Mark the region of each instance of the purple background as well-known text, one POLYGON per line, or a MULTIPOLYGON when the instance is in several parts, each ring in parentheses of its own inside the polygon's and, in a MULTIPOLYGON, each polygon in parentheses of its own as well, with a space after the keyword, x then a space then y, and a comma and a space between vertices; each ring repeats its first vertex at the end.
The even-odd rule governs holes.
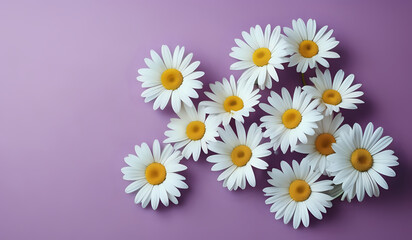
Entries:
MULTIPOLYGON (((57 3, 53 1, 0 1, 0 239, 247 239, 387 239, 407 239, 412 233, 410 225, 412 191, 410 187, 412 164, 410 157, 411 109, 410 102, 411 36, 411 4, 406 1, 323 1, 172 1, 69 1, 57 3), (204 156, 196 163, 191 160, 183 162, 189 167, 185 174, 190 188, 184 191, 179 205, 154 211, 133 204, 134 196, 125 194, 124 189, 128 183, 122 179, 120 168, 124 166, 123 157, 133 152, 133 146, 145 141, 150 143, 156 138, 162 139, 172 111, 152 111, 152 103, 146 105, 140 96, 142 89, 136 78, 138 68, 144 67, 144 58, 149 56, 149 49, 160 51, 161 44, 184 45, 188 51, 194 52, 194 59, 201 61, 200 69, 206 72, 204 89, 209 90, 208 83, 240 72, 229 71, 229 65, 235 61, 229 57, 230 49, 242 31, 256 24, 290 26, 293 18, 315 18, 319 26, 328 25, 335 30, 334 35, 340 42, 336 50, 342 58, 331 61, 333 74, 339 67, 356 76, 355 81, 362 83, 365 103, 356 111, 343 111, 348 123, 359 122, 364 126, 370 121, 385 128, 384 134, 395 137, 391 147, 400 158, 400 167, 395 168, 398 177, 387 179, 390 189, 381 191, 381 198, 367 198, 361 203, 335 202, 322 221, 311 218, 311 227, 297 230, 276 220, 264 203, 263 188, 268 186, 266 172, 257 172, 257 187, 231 193, 215 180, 219 173, 210 171, 211 164, 207 163, 204 156)), ((281 86, 293 87, 300 84, 300 76, 293 68, 280 72, 281 83, 275 84, 273 90, 278 91, 281 86)), ((278 167, 281 159, 289 161, 302 155, 268 156, 270 167, 278 167)), ((248 123, 256 121, 262 113, 258 112, 248 119, 248 123)))

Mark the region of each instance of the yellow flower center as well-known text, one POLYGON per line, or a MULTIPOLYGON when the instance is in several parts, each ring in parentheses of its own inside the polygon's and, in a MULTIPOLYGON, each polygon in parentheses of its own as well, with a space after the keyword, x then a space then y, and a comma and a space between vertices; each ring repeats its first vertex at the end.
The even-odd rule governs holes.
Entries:
POLYGON ((289 193, 291 197, 294 201, 299 202, 307 200, 311 194, 311 189, 309 185, 306 181, 297 179, 298 180, 294 180, 290 185, 289 189, 289 193))
POLYGON ((305 58, 311 58, 316 55, 317 55, 319 50, 318 45, 314 42, 310 40, 305 40, 301 42, 299 46, 299 53, 305 58))
POLYGON ((370 153, 365 149, 357 149, 352 153, 351 158, 351 163, 354 168, 359 171, 362 172, 369 170, 372 167, 373 163, 373 159, 370 153))
POLYGON ((289 109, 285 111, 282 116, 282 122, 286 128, 293 129, 297 127, 300 123, 302 119, 300 112, 295 109, 289 109))
POLYGON ((224 109, 228 112, 241 110, 244 107, 243 100, 237 96, 230 96, 226 98, 223 104, 224 109))
POLYGON ((325 103, 333 105, 337 105, 341 103, 342 101, 341 95, 338 91, 331 89, 327 89, 329 90, 325 90, 322 96, 322 99, 325 103))
POLYGON ((315 146, 318 152, 322 154, 323 155, 328 155, 334 153, 334 151, 332 148, 332 143, 335 143, 336 141, 333 135, 328 133, 323 133, 318 136, 315 141, 315 146))
POLYGON ((183 81, 183 77, 181 72, 175 69, 168 69, 164 71, 161 76, 161 82, 164 87, 169 90, 174 90, 178 88, 179 88, 183 81))
POLYGON ((269 61, 271 58, 271 53, 269 49, 267 48, 260 48, 256 50, 255 51, 253 54, 253 60, 254 64, 260 67, 267 65, 269 61))
POLYGON ((150 184, 155 185, 161 184, 165 179, 166 177, 166 171, 165 167, 161 164, 156 162, 150 164, 146 167, 145 174, 146 179, 150 184))
POLYGON ((206 128, 204 123, 200 121, 193 121, 189 123, 186 128, 186 134, 189 139, 194 140, 199 140, 204 136, 206 128))
POLYGON ((239 145, 232 150, 231 155, 231 159, 233 163, 234 164, 239 167, 245 166, 250 159, 252 155, 252 151, 251 150, 248 146, 244 145, 239 145))

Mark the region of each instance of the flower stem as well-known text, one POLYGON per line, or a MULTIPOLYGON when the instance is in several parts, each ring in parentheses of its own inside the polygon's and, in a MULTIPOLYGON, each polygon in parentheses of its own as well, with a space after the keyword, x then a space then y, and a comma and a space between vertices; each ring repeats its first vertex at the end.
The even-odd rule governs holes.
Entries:
POLYGON ((302 83, 304 87, 306 84, 305 78, 304 77, 304 73, 301 73, 302 83))

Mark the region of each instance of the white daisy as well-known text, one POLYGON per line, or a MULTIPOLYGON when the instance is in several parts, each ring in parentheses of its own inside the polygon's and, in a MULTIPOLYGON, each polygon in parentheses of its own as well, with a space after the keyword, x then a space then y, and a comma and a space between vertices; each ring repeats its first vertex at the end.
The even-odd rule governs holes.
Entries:
POLYGON ((177 173, 188 168, 178 162, 184 157, 180 155, 180 151, 175 151, 170 144, 166 145, 162 152, 158 140, 155 140, 153 144, 153 154, 148 145, 144 143, 140 146, 135 146, 136 155, 130 154, 123 159, 130 166, 121 168, 121 170, 124 175, 123 180, 134 181, 126 187, 125 192, 130 193, 137 191, 134 202, 137 204, 141 203, 142 207, 145 208, 150 201, 153 209, 156 210, 159 204, 159 199, 165 206, 169 206, 169 199, 173 204, 178 204, 177 196, 179 198, 181 194, 178 188, 182 189, 186 189, 189 187, 183 182, 186 178, 177 173))
POLYGON ((184 47, 177 46, 172 55, 167 45, 163 45, 161 49, 162 54, 162 58, 153 50, 149 51, 152 59, 146 58, 144 59, 148 68, 142 68, 138 70, 139 75, 136 79, 142 83, 142 87, 147 88, 141 95, 145 98, 145 102, 149 102, 155 99, 153 107, 154 111, 159 108, 163 110, 168 103, 170 98, 173 110, 177 113, 180 111, 182 102, 188 106, 193 108, 193 104, 191 98, 198 98, 198 94, 195 89, 202 89, 203 83, 197 79, 203 76, 205 72, 199 71, 195 71, 200 64, 199 60, 191 63, 193 55, 192 53, 188 54, 184 59, 184 47))
POLYGON ((270 137, 271 141, 274 145, 273 148, 275 151, 280 147, 283 153, 285 153, 290 145, 292 151, 294 151, 295 147, 299 140, 302 143, 307 143, 307 137, 315 134, 315 130, 317 126, 316 122, 322 119, 324 117, 315 109, 318 104, 318 100, 311 101, 311 96, 301 91, 301 87, 296 87, 292 99, 286 88, 282 88, 282 97, 278 94, 272 91, 268 101, 270 105, 263 103, 259 104, 260 108, 268 114, 260 119, 262 123, 261 126, 267 128, 264 133, 264 137, 270 137))
POLYGON ((343 194, 342 185, 343 184, 338 184, 340 185, 333 185, 333 189, 326 192, 328 195, 332 197, 332 199, 336 199, 337 198, 343 194))
POLYGON ((219 141, 210 143, 209 149, 218 154, 207 157, 207 161, 213 163, 212 171, 219 171, 224 170, 219 176, 217 180, 219 181, 223 180, 223 187, 226 187, 230 190, 237 190, 239 186, 243 190, 246 186, 246 179, 250 186, 255 187, 256 183, 255 176, 252 167, 264 170, 268 167, 267 163, 260 158, 271 155, 269 142, 260 144, 263 136, 261 129, 254 122, 250 127, 247 134, 243 126, 240 122, 236 121, 237 136, 229 125, 223 127, 225 129, 219 128, 218 131, 223 142, 219 141))
POLYGON ((205 95, 213 101, 204 101, 200 103, 201 106, 205 106, 205 112, 217 118, 225 125, 229 124, 229 123, 232 118, 243 123, 244 117, 248 117, 250 112, 255 112, 253 107, 259 103, 258 99, 262 96, 258 94, 259 90, 257 89, 253 90, 253 84, 245 82, 240 82, 236 83, 234 76, 230 75, 230 82, 225 78, 223 78, 223 83, 219 82, 210 85, 212 92, 205 92, 205 95))
POLYGON ((373 124, 369 122, 363 134, 359 124, 355 124, 353 128, 346 134, 342 134, 339 142, 332 144, 332 148, 336 152, 328 157, 330 161, 330 166, 328 169, 334 177, 333 182, 336 184, 342 184, 342 188, 343 192, 342 199, 347 198, 348 202, 356 196, 358 201, 362 201, 366 192, 368 196, 379 196, 379 189, 378 185, 387 190, 388 186, 382 175, 393 177, 397 174, 390 168, 399 164, 397 158, 392 150, 383 150, 394 140, 388 136, 381 137, 384 130, 380 127, 375 130, 373 124))
POLYGON ((184 107, 178 114, 178 118, 172 118, 167 126, 170 130, 166 131, 165 134, 168 138, 163 143, 175 143, 173 148, 178 149, 183 147, 182 154, 187 160, 192 155, 194 160, 197 161, 200 155, 201 150, 207 154, 208 152, 208 143, 216 140, 215 137, 218 137, 217 129, 220 123, 217 119, 209 117, 206 118, 204 108, 200 107, 198 113, 195 108, 190 108, 184 107))
POLYGON ((321 173, 317 171, 313 171, 306 160, 302 160, 299 166, 298 161, 292 160, 292 167, 284 161, 281 162, 281 171, 277 169, 273 168, 272 171, 268 171, 270 178, 268 181, 271 186, 263 189, 265 195, 270 197, 264 202, 267 204, 272 204, 269 212, 276 212, 275 217, 277 220, 283 217, 284 223, 286 224, 293 218, 293 228, 298 228, 301 222, 307 228, 309 224, 309 217, 308 210, 315 217, 320 220, 322 219, 322 213, 326 213, 326 208, 330 208, 332 205, 331 201, 332 199, 326 192, 333 189, 333 184, 331 180, 327 180, 317 181, 321 175, 321 173))
POLYGON ((326 115, 330 115, 334 112, 339 112, 340 108, 347 109, 357 109, 356 104, 364 103, 363 101, 357 98, 363 95, 363 91, 355 91, 361 87, 361 84, 352 85, 355 76, 351 74, 344 79, 344 72, 341 70, 338 71, 335 76, 333 82, 332 81, 331 75, 328 69, 326 69, 324 74, 318 69, 316 69, 316 75, 318 76, 309 79, 314 83, 314 86, 304 86, 302 89, 314 98, 319 100, 320 103, 318 107, 318 111, 322 112, 326 115))
POLYGON ((304 159, 308 160, 310 166, 315 170, 319 171, 323 174, 328 174, 326 169, 329 165, 327 158, 330 154, 334 153, 332 148, 332 144, 339 140, 342 131, 347 131, 349 127, 348 125, 340 126, 344 119, 341 114, 336 115, 338 116, 333 117, 332 115, 324 117, 321 121, 317 122, 318 128, 314 129, 315 133, 313 136, 309 136, 306 144, 298 144, 295 150, 300 153, 308 154, 304 159))
POLYGON ((243 31, 242 34, 244 41, 239 39, 234 39, 238 47, 233 47, 230 56, 240 61, 233 63, 230 67, 231 70, 245 70, 242 75, 241 80, 250 81, 253 83, 257 82, 261 89, 268 88, 272 88, 272 79, 278 82, 279 78, 275 69, 284 69, 282 63, 287 62, 286 57, 287 53, 285 49, 286 47, 286 42, 281 37, 280 31, 282 31, 278 25, 272 31, 270 25, 267 25, 264 33, 258 24, 255 28, 251 27, 250 29, 250 33, 243 31))
POLYGON ((330 30, 325 34, 328 26, 322 27, 316 34, 316 20, 309 19, 306 26, 302 19, 292 21, 293 30, 285 26, 283 30, 286 35, 285 39, 287 43, 287 51, 291 56, 289 60, 289 67, 297 65, 297 72, 305 73, 307 69, 316 67, 318 63, 327 68, 329 67, 329 63, 324 58, 337 58, 341 57, 336 52, 329 51, 338 45, 339 41, 336 41, 334 37, 330 38, 334 30, 330 30))

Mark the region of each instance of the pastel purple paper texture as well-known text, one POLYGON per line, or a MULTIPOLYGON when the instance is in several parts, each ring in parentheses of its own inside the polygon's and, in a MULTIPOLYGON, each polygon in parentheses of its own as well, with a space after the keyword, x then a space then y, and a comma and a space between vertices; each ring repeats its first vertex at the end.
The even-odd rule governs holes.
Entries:
MULTIPOLYGON (((412 167, 410 147, 411 121, 411 20, 411 1, 113 1, 0 1, 0 240, 37 239, 289 239, 410 239, 412 232, 410 225, 412 167), (395 168, 396 178, 387 178, 390 190, 381 190, 381 196, 351 203, 335 201, 322 221, 311 218, 310 227, 294 230, 291 224, 286 225, 276 220, 266 204, 262 189, 268 185, 266 171, 256 172, 257 187, 231 193, 216 180, 219 173, 209 171, 212 165, 206 162, 204 154, 196 164, 192 159, 183 162, 189 167, 185 174, 190 188, 182 192, 179 205, 153 211, 134 204, 134 195, 123 193, 128 183, 122 179, 121 168, 125 166, 123 158, 134 150, 134 145, 165 138, 163 134, 170 117, 175 116, 169 107, 166 111, 153 111, 152 103, 146 104, 140 95, 143 90, 140 83, 136 81, 137 69, 145 66, 143 59, 149 56, 149 49, 159 51, 162 44, 171 46, 184 45, 189 52, 194 52, 194 60, 201 61, 200 69, 206 73, 202 79, 205 90, 209 90, 208 84, 233 74, 237 77, 241 74, 228 68, 235 61, 228 56, 235 38, 241 38, 241 32, 256 24, 291 27, 291 20, 299 18, 316 18, 318 26, 327 25, 335 30, 333 35, 341 42, 335 50, 341 55, 340 59, 330 61, 332 74, 342 67, 346 74, 355 73, 355 83, 362 83, 364 104, 356 111, 343 111, 347 123, 359 122, 364 128, 369 121, 384 128, 384 134, 392 136, 395 140, 390 146, 399 158, 400 166, 395 168)), ((278 92, 283 85, 290 89, 301 84, 299 75, 293 67, 279 73, 280 82, 271 89, 278 92)), ((302 159, 302 154, 285 154, 265 158, 271 167, 279 167, 280 160, 302 159)), ((247 124, 258 120, 262 113, 258 111, 247 120, 247 124)), ((314 72, 310 70, 305 77, 313 76, 314 72)))

